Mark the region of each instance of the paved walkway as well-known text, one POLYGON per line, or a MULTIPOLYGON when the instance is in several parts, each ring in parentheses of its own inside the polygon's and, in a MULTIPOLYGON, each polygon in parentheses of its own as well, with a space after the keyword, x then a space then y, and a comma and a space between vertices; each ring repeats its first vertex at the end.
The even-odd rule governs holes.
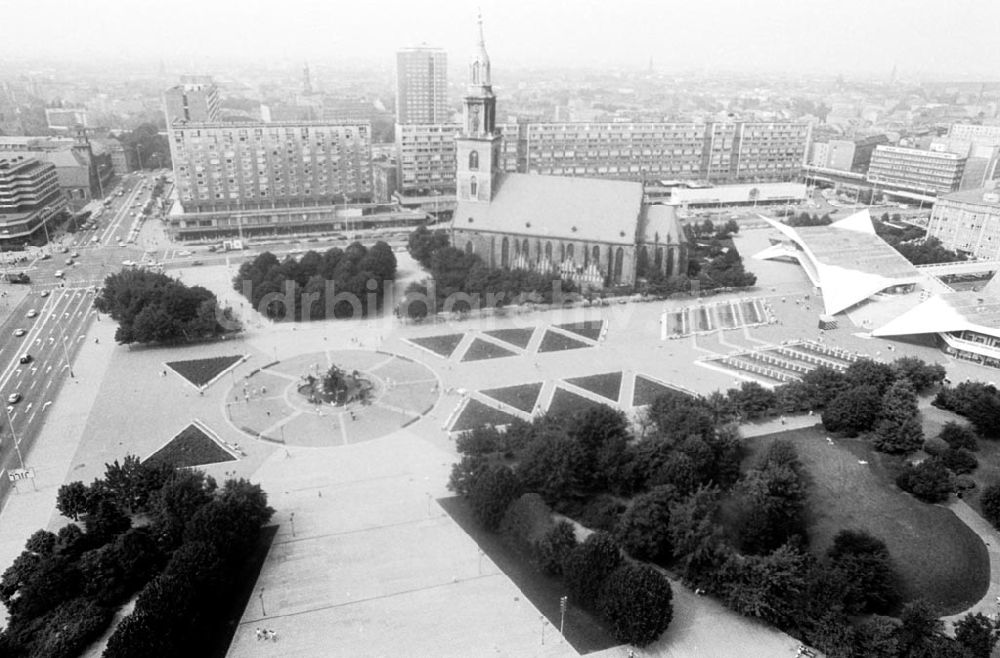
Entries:
POLYGON ((942 618, 950 629, 953 624, 970 613, 981 613, 988 616, 993 616, 998 612, 1000 599, 1000 533, 962 499, 954 499, 946 506, 982 539, 988 551, 990 564, 990 584, 982 599, 967 610, 957 614, 942 618))

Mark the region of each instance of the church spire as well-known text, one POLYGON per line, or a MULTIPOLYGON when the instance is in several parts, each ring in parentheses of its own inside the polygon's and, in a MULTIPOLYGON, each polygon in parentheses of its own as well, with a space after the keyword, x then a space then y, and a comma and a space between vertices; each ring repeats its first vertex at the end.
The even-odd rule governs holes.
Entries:
POLYGON ((488 54, 486 50, 483 28, 483 21, 481 11, 478 16, 478 40, 477 45, 473 59, 470 65, 470 91, 476 87, 484 87, 488 90, 491 86, 490 63, 488 54))

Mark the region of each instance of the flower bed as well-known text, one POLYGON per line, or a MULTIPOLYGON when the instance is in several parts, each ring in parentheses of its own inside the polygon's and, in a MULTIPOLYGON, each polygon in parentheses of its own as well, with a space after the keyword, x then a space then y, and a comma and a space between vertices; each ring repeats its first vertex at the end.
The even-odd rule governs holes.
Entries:
POLYGON ((160 463, 165 463, 177 468, 189 467, 231 461, 235 461, 235 457, 220 446, 215 441, 196 425, 189 425, 166 444, 145 460, 145 464, 160 463))
POLYGON ((511 344, 522 349, 526 349, 534 332, 534 327, 527 328, 515 328, 486 331, 483 333, 497 339, 511 344))
POLYGON ((241 355, 226 356, 170 362, 164 364, 173 370, 192 384, 200 388, 205 386, 227 369, 240 361, 244 357, 241 355))
POLYGON ((553 325, 560 329, 577 334, 596 342, 600 337, 604 322, 604 320, 593 320, 574 323, 569 323, 553 325))
POLYGON ((575 378, 565 380, 566 382, 597 394, 610 400, 616 402, 618 401, 622 382, 622 372, 618 371, 575 378))
POLYGON ((422 347, 444 358, 449 358, 463 338, 464 334, 460 333, 456 334, 451 334, 412 338, 407 340, 412 343, 422 347))
POLYGON ((538 349, 538 353, 568 350, 591 347, 591 345, 554 331, 548 330, 545 334, 538 349))
POLYGON ((518 355, 515 352, 495 344, 476 338, 469 347, 461 360, 464 362, 509 357, 518 355))
POLYGON ((480 391, 480 393, 518 409, 528 413, 533 411, 543 384, 539 382, 540 383, 524 384, 500 388, 480 391))

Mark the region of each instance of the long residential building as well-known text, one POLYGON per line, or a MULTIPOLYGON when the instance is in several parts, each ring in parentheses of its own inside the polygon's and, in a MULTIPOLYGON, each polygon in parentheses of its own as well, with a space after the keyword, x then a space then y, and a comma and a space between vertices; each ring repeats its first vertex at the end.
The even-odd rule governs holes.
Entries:
POLYGON ((60 189, 57 171, 53 164, 22 155, 0 157, 0 245, 7 246, 22 244, 32 240, 37 231, 45 231, 45 225, 66 209, 67 202, 60 189))
POLYGON ((333 123, 315 122, 247 123, 233 124, 176 122, 170 126, 170 142, 178 199, 185 212, 238 211, 248 209, 276 209, 340 204, 369 201, 372 196, 371 132, 369 122, 333 123))
POLYGON ((946 248, 962 252, 977 259, 1000 260, 1000 193, 992 187, 962 191, 942 196, 935 201, 928 226, 928 236, 938 238, 946 248))
MULTIPOLYGON (((799 176, 807 154, 810 136, 810 125, 802 123, 571 123, 501 124, 500 169, 509 172, 602 178, 637 181, 671 179, 699 180, 718 184, 793 181, 799 176)), ((461 129, 457 124, 396 126, 401 190, 453 189, 455 165, 454 136, 461 129)))
POLYGON ((397 52, 396 83, 396 124, 432 124, 448 122, 451 112, 448 105, 447 88, 447 54, 442 48, 423 47, 403 48, 397 52))
POLYGON ((868 181, 880 187, 894 188, 925 195, 941 195, 959 190, 967 158, 954 153, 880 145, 874 151, 867 175, 868 181))

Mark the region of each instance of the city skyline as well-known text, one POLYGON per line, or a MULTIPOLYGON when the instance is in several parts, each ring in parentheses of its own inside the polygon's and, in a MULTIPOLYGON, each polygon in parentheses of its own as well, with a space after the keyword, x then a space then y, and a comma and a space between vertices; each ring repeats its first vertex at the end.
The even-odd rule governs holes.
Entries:
POLYGON ((345 6, 306 0, 290 0, 279 8, 260 0, 203 2, 177 0, 165 15, 151 1, 141 0, 125 6, 106 0, 82 4, 47 0, 9 10, 0 54, 4 59, 124 59, 181 61, 196 58, 239 60, 307 60, 323 67, 363 62, 390 65, 397 49, 425 44, 446 50, 453 66, 460 66, 474 47, 476 13, 481 9, 493 58, 505 68, 654 68, 659 71, 715 70, 736 72, 889 75, 895 66, 901 77, 997 80, 996 60, 986 55, 993 25, 1000 23, 1000 5, 982 0, 963 1, 958 12, 923 11, 921 3, 892 0, 875 4, 846 0, 833 9, 819 3, 764 0, 749 6, 730 0, 701 4, 625 0, 615 3, 583 2, 533 5, 525 0, 485 0, 479 5, 458 0, 430 3, 408 3, 392 0, 345 6), (84 33, 87 39, 38 40, 38 25, 48 34, 84 33), (151 29, 165 19, 169 29, 151 29))

